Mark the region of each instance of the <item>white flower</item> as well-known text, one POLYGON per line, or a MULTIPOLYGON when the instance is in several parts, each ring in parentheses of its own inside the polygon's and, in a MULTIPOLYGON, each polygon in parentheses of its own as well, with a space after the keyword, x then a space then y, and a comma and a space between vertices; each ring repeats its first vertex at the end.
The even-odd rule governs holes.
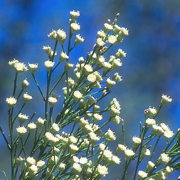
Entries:
POLYGON ((6 98, 6 103, 11 107, 12 107, 17 103, 17 99, 13 97, 8 97, 10 98, 6 98))
POLYGON ((102 65, 103 66, 105 70, 109 70, 113 67, 112 66, 109 62, 103 62, 102 65))
POLYGON ((59 169, 62 170, 64 170, 66 166, 66 164, 61 162, 59 165, 59 169))
POLYGON ((161 104, 164 105, 168 104, 168 103, 172 102, 172 98, 169 98, 171 97, 163 94, 161 97, 162 99, 161 100, 161 104))
POLYGON ((93 72, 93 69, 91 65, 90 64, 86 64, 84 67, 84 69, 86 73, 90 73, 93 72))
POLYGON ((131 157, 135 155, 136 154, 132 151, 134 150, 129 149, 125 149, 125 151, 124 152, 127 157, 131 157))
POLYGON ((48 100, 50 106, 52 107, 57 103, 57 99, 53 97, 49 97, 48 100))
POLYGON ((106 145, 102 143, 99 144, 99 148, 102 152, 103 151, 106 149, 106 145))
POLYGON ((170 160, 171 159, 167 154, 163 153, 159 156, 161 157, 158 159, 164 163, 168 163, 170 160))
POLYGON ((108 42, 111 44, 115 44, 117 41, 117 37, 113 35, 109 35, 111 36, 108 36, 108 42))
POLYGON ((49 33, 48 36, 48 37, 53 39, 54 40, 58 39, 57 38, 57 34, 55 30, 51 30, 53 31, 49 33))
POLYGON ((142 155, 145 156, 150 156, 151 154, 150 150, 146 148, 142 150, 142 155))
POLYGON ((146 124, 148 127, 152 126, 156 124, 156 121, 155 120, 151 118, 147 118, 146 120, 146 124))
POLYGON ((27 133, 27 129, 23 126, 16 128, 17 133, 20 135, 25 135, 23 134, 27 133))
POLYGON ((55 63, 49 60, 48 60, 44 62, 44 65, 48 71, 51 70, 55 63))
POLYGON ((72 19, 76 19, 80 16, 80 12, 78 11, 73 11, 75 10, 71 11, 70 10, 70 14, 72 19))
POLYGON ((69 142, 72 143, 76 144, 78 140, 76 137, 71 135, 70 137, 69 135, 69 142))
POLYGON ((153 125, 152 128, 152 133, 155 135, 160 135, 164 134, 164 130, 159 126, 157 125, 153 125))
POLYGON ((58 30, 57 31, 57 38, 61 44, 63 44, 66 38, 66 32, 60 29, 58 30))
POLYGON ((148 161, 147 169, 150 170, 155 167, 155 165, 152 161, 148 161))
POLYGON ((10 66, 14 66, 14 64, 20 62, 18 60, 14 59, 13 60, 8 62, 8 63, 10 66))
POLYGON ((97 35, 102 38, 105 38, 106 37, 106 33, 102 30, 101 30, 97 32, 97 35))
MULTIPOLYGON (((93 143, 99 141, 101 139, 93 132, 91 132, 87 135, 89 135, 90 139, 92 142, 93 143)), ((87 126, 87 125, 86 124, 86 126, 87 126)))
POLYGON ((78 91, 75 91, 73 95, 75 97, 73 98, 80 99, 82 98, 82 93, 81 92, 77 90, 78 91))
POLYGON ((116 57, 119 58, 126 57, 126 53, 121 49, 118 49, 117 54, 116 52, 116 57))
POLYGON ((29 123, 27 126, 29 130, 35 130, 37 126, 36 125, 36 124, 32 122, 33 123, 29 123))
POLYGON ((121 161, 120 161, 119 157, 118 157, 114 155, 112 155, 111 159, 113 163, 118 164, 120 164, 121 161))
POLYGON ((83 165, 87 164, 88 163, 88 159, 86 157, 82 157, 79 159, 79 163, 83 165))
POLYGON ((98 114, 99 113, 94 113, 93 116, 96 121, 98 121, 102 120, 102 115, 98 114))
POLYGON ((105 23, 104 26, 105 32, 109 32, 109 31, 113 30, 113 26, 108 23, 105 23))
POLYGON ((23 63, 19 62, 16 62, 16 64, 15 62, 13 66, 17 72, 24 72, 28 70, 27 66, 23 63))
POLYGON ((157 114, 157 112, 156 108, 152 107, 150 107, 144 111, 146 115, 147 114, 149 116, 153 116, 157 114))
POLYGON ((105 138, 109 141, 117 140, 116 139, 115 133, 111 130, 109 129, 105 134, 105 138))
POLYGON ((116 115, 111 117, 111 121, 117 124, 118 124, 122 121, 124 120, 120 117, 121 116, 116 115))
POLYGON ((73 32, 75 32, 79 30, 80 30, 80 25, 77 23, 71 23, 70 26, 73 32))
POLYGON ((96 42, 98 46, 102 47, 103 45, 104 47, 105 43, 102 38, 97 38, 97 42, 96 42))
POLYGON ((61 52, 60 57, 60 61, 63 62, 65 60, 69 59, 69 57, 65 52, 61 52))
POLYGON ((24 89, 28 87, 29 85, 29 83, 26 79, 22 81, 22 88, 24 89))
POLYGON ((78 174, 79 173, 82 171, 81 165, 77 163, 74 163, 72 167, 73 172, 78 174))
POLYGON ((31 165, 29 168, 30 172, 33 172, 31 173, 36 174, 38 171, 38 167, 35 165, 31 165))
POLYGON ((40 117, 37 119, 37 123, 39 126, 43 126, 46 120, 47 119, 44 119, 40 117))
POLYGON ((141 138, 137 137, 134 136, 132 139, 135 145, 137 145, 141 144, 141 138))
POLYGON ((122 63, 120 59, 113 59, 112 62, 112 66, 114 69, 118 67, 121 67, 122 65, 122 63))
POLYGON ((27 156, 26 161, 29 165, 35 165, 36 164, 36 160, 32 157, 28 157, 27 156))
POLYGON ((78 34, 77 36, 76 34, 75 44, 79 44, 83 42, 84 42, 84 38, 82 37, 78 34))
POLYGON ((110 88, 114 85, 117 83, 109 78, 105 81, 107 82, 107 86, 110 88))
POLYGON ((28 64, 30 71, 33 73, 37 70, 38 66, 38 64, 28 64))
POLYGON ((80 149, 74 144, 70 144, 69 146, 71 154, 72 153, 74 153, 78 151, 80 149))
POLYGON ((122 80, 122 76, 121 76, 117 73, 116 72, 113 76, 112 80, 113 80, 117 82, 123 81, 122 80))
POLYGON ((127 28, 121 27, 120 30, 122 35, 124 36, 128 36, 129 33, 127 28))
POLYGON ((91 83, 94 83, 96 80, 96 75, 93 73, 92 73, 87 76, 87 80, 91 83))
POLYGON ((164 137, 165 137, 169 139, 169 138, 173 137, 174 134, 173 131, 170 130, 166 131, 168 130, 164 131, 164 135, 163 133, 164 137))
POLYGON ((51 128, 53 131, 54 132, 59 132, 60 130, 59 125, 55 123, 53 123, 51 128))
POLYGON ((123 151, 124 153, 126 151, 127 147, 126 146, 122 144, 118 144, 117 149, 118 154, 119 153, 123 151))
POLYGON ((99 164, 97 167, 97 173, 102 176, 104 176, 108 174, 108 168, 105 166, 99 164))
POLYGON ((148 174, 145 172, 140 170, 139 172, 138 170, 138 174, 140 178, 146 178, 148 174))
POLYGON ((27 92, 23 94, 24 102, 27 102, 31 100, 32 98, 31 94, 30 96, 27 92))
POLYGON ((36 165, 38 166, 36 167, 43 167, 45 165, 45 161, 41 160, 39 160, 36 165))

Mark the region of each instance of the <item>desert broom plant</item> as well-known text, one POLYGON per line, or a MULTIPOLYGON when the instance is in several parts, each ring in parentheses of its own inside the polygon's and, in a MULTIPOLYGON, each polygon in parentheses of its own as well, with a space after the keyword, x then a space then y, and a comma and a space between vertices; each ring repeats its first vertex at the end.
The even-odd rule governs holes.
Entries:
POLYGON ((121 27, 117 24, 119 14, 118 13, 113 21, 108 20, 104 25, 103 29, 98 31, 96 42, 91 52, 87 54, 87 57, 80 57, 74 65, 71 60, 71 52, 80 44, 84 42, 84 38, 76 32, 80 31, 80 26, 77 22, 80 12, 71 10, 70 15, 68 37, 66 32, 61 29, 52 31, 48 36, 54 43, 54 47, 44 46, 43 49, 47 55, 48 59, 44 63, 46 74, 46 89, 44 89, 38 84, 37 72, 39 68, 38 64, 30 64, 26 65, 22 62, 15 60, 9 61, 9 65, 14 69, 15 73, 13 89, 10 97, 5 100, 8 105, 8 133, 4 132, 1 126, 0 131, 5 141, 10 152, 11 160, 11 180, 23 180, 38 179, 47 180, 51 179, 86 180, 97 180, 106 176, 109 172, 108 167, 114 164, 119 165, 121 161, 118 155, 123 153, 125 158, 125 166, 123 171, 118 176, 123 180, 127 179, 128 167, 133 160, 136 164, 133 179, 145 179, 149 180, 164 179, 175 170, 179 170, 179 151, 180 147, 179 136, 179 130, 175 133, 171 131, 167 125, 163 123, 158 123, 156 119, 161 109, 168 103, 172 101, 170 97, 163 95, 158 109, 150 107, 144 111, 145 118, 144 122, 140 122, 140 132, 138 137, 134 136, 132 139, 133 144, 132 148, 126 146, 125 139, 124 121, 120 116, 121 106, 115 97, 103 110, 100 104, 101 100, 109 94, 113 86, 122 81, 122 77, 116 72, 117 68, 122 66, 122 59, 127 54, 120 48, 115 54, 108 57, 107 54, 110 48, 122 42, 124 37, 128 35, 128 29, 121 27), (39 117, 38 112, 27 116, 24 112, 24 108, 31 105, 28 104, 35 99, 26 91, 30 91, 28 78, 21 82, 20 77, 22 73, 30 73, 44 105, 44 115, 39 117), (109 147, 112 141, 116 141, 116 135, 111 129, 105 130, 112 123, 121 124, 122 128, 120 134, 123 138, 123 141, 118 143, 116 152, 112 152, 109 147), (157 148, 160 138, 165 138, 167 144, 157 160, 152 162, 153 156, 157 148), (142 170, 139 168, 141 163, 148 159, 147 167, 142 170), (58 69, 63 69, 62 74, 57 75, 58 69), (109 119, 104 122, 102 117, 106 115, 109 119), (60 107, 57 114, 54 107, 60 107), (64 80, 65 86, 61 87, 64 80), (21 84, 20 91, 18 85, 21 84), (157 142, 152 143, 153 139, 157 142))

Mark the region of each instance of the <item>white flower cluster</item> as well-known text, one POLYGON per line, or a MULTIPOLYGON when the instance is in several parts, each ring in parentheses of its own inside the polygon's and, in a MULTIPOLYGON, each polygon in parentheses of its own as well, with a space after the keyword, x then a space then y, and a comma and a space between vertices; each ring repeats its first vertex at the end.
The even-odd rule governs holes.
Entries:
MULTIPOLYGON (((79 44, 84 42, 84 38, 79 34, 75 34, 81 28, 77 20, 80 15, 80 11, 71 11, 69 23, 70 33, 69 41, 66 43, 66 33, 63 29, 54 30, 47 36, 56 42, 54 48, 47 46, 42 46, 48 57, 44 64, 47 75, 46 93, 45 94, 39 85, 35 73, 38 68, 38 64, 33 64, 29 63, 27 68, 25 64, 15 60, 8 62, 16 71, 15 84, 12 96, 6 99, 9 109, 9 131, 12 138, 8 147, 15 155, 15 162, 16 172, 12 171, 12 178, 20 174, 19 179, 35 179, 39 177, 47 179, 70 179, 74 180, 89 179, 100 179, 106 176, 109 172, 109 166, 113 164, 119 165, 121 161, 119 155, 124 154, 127 168, 132 160, 137 160, 137 174, 140 179, 154 179, 149 177, 156 167, 164 163, 166 167, 157 173, 158 179, 165 179, 174 169, 168 164, 172 158, 168 152, 164 151, 155 163, 148 161, 146 170, 139 170, 138 166, 145 158, 152 157, 154 153, 150 145, 151 140, 157 136, 163 135, 167 139, 171 138, 175 135, 166 124, 162 123, 157 124, 155 119, 158 114, 161 107, 173 100, 168 96, 162 94, 160 108, 150 107, 144 111, 146 119, 145 125, 140 127, 140 135, 132 137, 133 148, 125 146, 124 129, 124 122, 121 116, 121 105, 117 99, 113 98, 108 106, 103 109, 100 101, 110 93, 111 88, 123 79, 118 72, 113 71, 122 66, 122 58, 127 56, 123 49, 119 49, 112 55, 106 58, 106 53, 112 46, 123 41, 124 36, 128 36, 128 29, 117 25, 117 15, 113 22, 109 20, 105 23, 103 29, 98 32, 96 41, 92 51, 88 53, 86 58, 80 57, 75 65, 71 63, 71 51, 79 44), (16 87, 18 84, 18 72, 24 72, 29 69, 43 101, 45 109, 44 115, 34 120, 35 113, 31 116, 25 114, 23 108, 30 101, 35 99, 29 93, 24 92, 30 84, 26 78, 21 83, 21 89, 19 93, 16 87), (123 144, 120 140, 115 153, 110 150, 109 144, 118 139, 113 131, 106 127, 112 123, 120 124, 122 127, 122 134, 123 144), (21 95, 23 99, 23 104, 17 115, 13 115, 16 110, 16 105, 21 95), (34 140, 32 148, 28 149, 29 155, 24 151, 28 144, 32 139, 28 138, 33 134, 34 140), (62 64, 64 72, 60 75, 51 76, 62 64), (60 99, 61 90, 58 85, 63 83, 63 97, 60 99), (15 128, 16 135, 12 134, 15 128), (57 48, 61 48, 60 52, 57 48), (107 121, 104 120, 107 116, 107 121)), ((124 173, 123 180, 125 179, 127 169, 125 169, 124 173)))

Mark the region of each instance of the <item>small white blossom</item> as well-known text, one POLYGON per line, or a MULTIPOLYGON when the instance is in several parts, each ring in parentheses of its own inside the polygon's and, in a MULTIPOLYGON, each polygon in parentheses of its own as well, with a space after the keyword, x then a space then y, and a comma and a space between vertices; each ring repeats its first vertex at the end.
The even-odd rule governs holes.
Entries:
POLYGON ((102 47, 103 45, 104 47, 105 43, 102 38, 97 38, 97 42, 96 42, 98 46, 102 47))
POLYGON ((27 126, 29 130, 35 130, 37 126, 36 124, 32 122, 33 123, 29 123, 27 126))
POLYGON ((73 95, 75 97, 73 98, 80 99, 82 98, 82 93, 79 91, 75 91, 73 95))
POLYGON ((100 176, 104 176, 108 174, 108 168, 105 166, 99 164, 97 167, 97 172, 100 176))
POLYGON ((168 163, 170 160, 171 159, 167 154, 163 153, 159 156, 161 157, 158 159, 164 163, 168 163))
POLYGON ((25 72, 29 69, 27 67, 24 63, 18 62, 16 62, 16 64, 15 62, 13 66, 17 72, 25 72))
POLYGON ((13 97, 8 97, 10 98, 6 98, 6 103, 10 106, 8 107, 12 107, 17 103, 17 99, 13 97))
POLYGON ((126 57, 126 53, 121 49, 118 49, 117 54, 116 52, 116 57, 119 58, 126 57))
POLYGON ((38 66, 38 64, 28 64, 29 68, 29 70, 33 73, 37 70, 38 66))
POLYGON ((60 29, 58 30, 57 31, 57 38, 60 43, 63 44, 66 38, 66 32, 60 29))
POLYGON ((65 52, 61 52, 60 57, 60 61, 63 62, 65 60, 69 59, 69 57, 65 52))
POLYGON ((48 71, 50 71, 54 65, 55 63, 49 60, 48 60, 44 62, 44 65, 48 71))
POLYGON ((80 15, 80 12, 78 11, 73 11, 75 10, 71 11, 70 12, 71 18, 76 20, 80 15))
POLYGON ((33 96, 29 95, 27 92, 23 94, 24 101, 25 103, 30 101, 31 99, 32 101, 32 97, 33 96))
POLYGON ((141 138, 137 137, 134 136, 132 139, 135 146, 139 145, 140 143, 141 145, 141 138))
POLYGON ((141 170, 139 171, 138 172, 138 176, 141 178, 146 178, 148 174, 145 172, 141 170))
POLYGON ((117 152, 120 153, 121 152, 125 152, 127 148, 126 146, 122 144, 118 144, 117 148, 117 152))
POLYGON ((148 127, 152 126, 156 124, 156 121, 155 120, 151 118, 147 118, 146 120, 146 124, 148 127))
POLYGON ((36 167, 43 167, 45 165, 45 161, 41 160, 39 160, 36 165, 38 166, 36 167))
POLYGON ((108 36, 108 42, 111 44, 115 44, 117 41, 117 37, 113 35, 109 35, 111 36, 108 36))
POLYGON ((71 23, 70 26, 73 33, 79 30, 80 30, 80 25, 77 23, 71 23))
POLYGON ((172 98, 169 98, 171 97, 163 94, 161 97, 162 99, 161 100, 161 104, 164 105, 168 104, 168 103, 172 102, 172 98))
POLYGON ((105 32, 109 32, 109 31, 113 30, 113 26, 108 23, 105 23, 104 26, 105 32))
POLYGON ((135 155, 136 154, 132 151, 134 150, 128 149, 127 148, 124 152, 127 157, 131 157, 135 155))
POLYGON ((53 107, 57 102, 57 98, 51 97, 49 97, 48 100, 50 106, 53 107))
POLYGON ((29 85, 29 83, 26 79, 22 81, 22 88, 24 89, 28 87, 29 85))
POLYGON ((66 166, 66 164, 61 162, 58 167, 59 167, 60 170, 64 170, 66 166))
POLYGON ((91 83, 94 83, 96 80, 96 75, 93 73, 92 73, 87 76, 87 80, 91 83))
POLYGON ((123 36, 128 36, 129 33, 127 28, 122 27, 121 26, 120 31, 123 36))
POLYGON ((16 128, 16 130, 19 135, 23 135, 27 133, 27 129, 23 126, 16 128))
POLYGON ((81 165, 77 163, 74 163, 72 167, 73 172, 78 174, 79 173, 82 171, 81 165))
POLYGON ((105 137, 108 141, 112 141, 116 140, 116 138, 115 133, 111 130, 110 129, 105 133, 105 137))
POLYGON ((32 157, 28 157, 27 156, 26 161, 29 165, 35 165, 36 164, 36 160, 32 157))
POLYGON ((44 119, 40 117, 37 119, 37 125, 41 127, 42 126, 43 126, 46 120, 47 119, 44 119))
POLYGON ((84 42, 84 38, 82 37, 78 34, 77 36, 76 34, 75 44, 77 44, 77 45, 83 42, 84 42))

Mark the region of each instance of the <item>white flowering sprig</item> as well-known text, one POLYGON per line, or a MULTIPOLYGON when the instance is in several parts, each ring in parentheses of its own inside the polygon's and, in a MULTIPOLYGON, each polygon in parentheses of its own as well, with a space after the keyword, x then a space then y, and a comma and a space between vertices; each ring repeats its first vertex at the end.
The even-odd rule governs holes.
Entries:
POLYGON ((106 54, 110 48, 122 42, 124 37, 128 35, 128 29, 121 27, 117 24, 119 13, 113 21, 108 20, 104 25, 103 30, 98 31, 96 41, 91 52, 89 52, 86 58, 80 57, 76 63, 72 65, 71 58, 71 53, 79 44, 84 42, 84 38, 80 35, 76 33, 80 30, 80 26, 77 20, 80 15, 80 11, 70 11, 69 33, 68 37, 63 29, 54 30, 47 36, 55 42, 54 47, 44 46, 43 49, 47 55, 48 59, 44 62, 45 70, 47 75, 45 91, 38 82, 37 73, 39 65, 29 63, 28 67, 23 63, 16 60, 10 61, 9 65, 15 69, 15 75, 13 91, 10 97, 5 100, 8 105, 8 118, 10 139, 0 126, 0 131, 6 143, 11 155, 11 179, 80 179, 100 179, 106 176, 109 172, 109 166, 113 164, 119 165, 121 161, 118 154, 122 152, 125 157, 125 167, 122 173, 122 180, 126 180, 126 175, 129 166, 132 161, 137 161, 134 174, 134 180, 137 176, 141 179, 168 176, 174 169, 178 169, 178 160, 177 156, 179 152, 179 131, 175 134, 165 123, 156 123, 156 118, 163 106, 173 100, 168 96, 162 95, 161 103, 158 109, 151 107, 145 110, 145 123, 140 129, 140 135, 132 138, 133 144, 133 148, 125 146, 125 132, 124 121, 121 117, 121 105, 115 97, 104 110, 100 105, 102 99, 110 93, 113 86, 122 81, 122 78, 115 70, 123 65, 122 58, 127 56, 123 49, 118 49, 116 53, 107 58, 106 54), (29 116, 24 113, 24 106, 30 106, 36 100, 29 93, 23 91, 30 87, 29 80, 25 79, 21 84, 20 90, 18 93, 19 75, 29 70, 34 82, 40 94, 44 104, 44 116, 35 118, 36 112, 29 116), (123 140, 118 144, 116 153, 110 150, 110 143, 118 138, 112 129, 104 130, 104 128, 111 123, 120 124, 122 128, 121 135, 123 140), (157 160, 153 164, 152 160, 160 138, 163 136, 166 140, 171 139, 157 160), (138 171, 140 163, 149 157, 147 169, 138 171), (59 68, 63 70, 62 74, 55 76, 55 83, 52 79, 54 72, 59 68), (151 148, 150 143, 157 137, 155 145, 151 148), (58 87, 62 84, 63 77, 65 80, 65 87, 58 87), (23 103, 15 114, 16 110, 21 102, 22 98, 23 103), (156 171, 156 167, 163 166, 160 171, 156 171), (104 116, 108 116, 108 120, 104 121, 104 116), (58 106, 58 112, 54 110, 58 106), (63 94, 60 98, 61 89, 63 94))

